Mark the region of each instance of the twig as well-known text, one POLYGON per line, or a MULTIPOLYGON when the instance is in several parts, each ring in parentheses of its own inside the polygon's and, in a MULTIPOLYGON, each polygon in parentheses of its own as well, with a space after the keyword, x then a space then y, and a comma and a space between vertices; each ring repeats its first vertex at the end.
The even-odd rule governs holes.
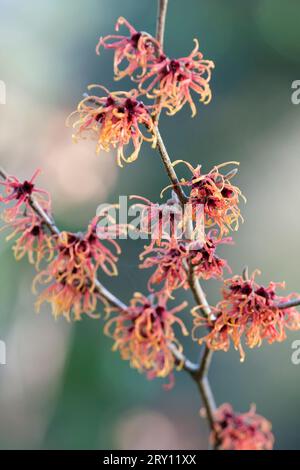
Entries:
MULTIPOLYGON (((156 52, 158 58, 161 50, 162 50, 164 42, 164 36, 166 17, 168 4, 168 0, 158 0, 157 15, 156 38, 159 44, 160 44, 160 47, 156 52)), ((157 125, 159 120, 161 111, 159 109, 159 105, 161 101, 161 97, 158 97, 155 103, 157 107, 157 111, 154 113, 153 118, 155 125, 157 125)))
POLYGON ((300 305, 300 298, 295 298, 297 299, 293 299, 286 302, 279 303, 277 306, 279 309, 285 309, 298 306, 300 305))
POLYGON ((154 131, 157 139, 157 147, 169 178, 173 184, 173 188, 177 195, 182 206, 186 203, 188 199, 185 195, 179 181, 176 173, 172 165, 171 161, 164 143, 159 130, 156 126, 154 131))
POLYGON ((158 3, 157 25, 156 32, 156 38, 163 48, 164 36, 165 25, 167 10, 168 4, 168 0, 159 0, 158 3))

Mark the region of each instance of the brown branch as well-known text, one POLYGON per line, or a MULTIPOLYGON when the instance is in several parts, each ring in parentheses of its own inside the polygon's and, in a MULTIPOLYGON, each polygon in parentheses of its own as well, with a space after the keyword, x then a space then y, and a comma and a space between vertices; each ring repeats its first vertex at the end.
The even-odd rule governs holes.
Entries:
MULTIPOLYGON (((156 52, 157 58, 162 53, 164 42, 164 36, 166 17, 168 4, 168 0, 158 0, 157 15, 156 38, 159 44, 159 48, 156 52)), ((157 125, 160 117, 161 110, 159 109, 159 105, 161 101, 161 97, 158 97, 155 102, 157 109, 153 116, 153 120, 156 126, 157 125)))
POLYGON ((279 303, 277 306, 279 309, 285 309, 295 307, 300 305, 300 298, 294 298, 296 299, 292 299, 286 302, 279 303))
POLYGON ((156 34, 156 38, 162 47, 163 47, 164 37, 165 25, 167 10, 168 4, 168 0, 158 0, 157 22, 156 34))
POLYGON ((164 143, 159 130, 156 126, 154 131, 157 139, 157 148, 159 151, 162 161, 164 165, 169 178, 173 184, 173 188, 178 197, 180 202, 182 206, 186 203, 188 199, 185 195, 179 181, 176 173, 171 163, 171 161, 164 143))

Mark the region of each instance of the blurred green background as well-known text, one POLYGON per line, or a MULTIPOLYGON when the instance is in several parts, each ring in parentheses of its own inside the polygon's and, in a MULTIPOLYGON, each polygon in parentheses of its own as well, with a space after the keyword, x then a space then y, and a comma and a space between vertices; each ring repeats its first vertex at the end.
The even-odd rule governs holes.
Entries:
MULTIPOLYGON (((173 159, 183 159, 202 164, 207 171, 215 164, 231 160, 241 161, 240 173, 236 181, 249 200, 242 210, 246 221, 235 235, 236 246, 222 249, 234 271, 240 272, 244 265, 262 270, 262 282, 286 280, 288 291, 299 291, 299 242, 300 106, 291 104, 291 82, 300 78, 300 2, 296 0, 169 0, 165 48, 170 56, 185 56, 192 50, 192 38, 198 37, 203 54, 217 64, 212 78, 213 100, 208 107, 198 107, 198 115, 191 120, 188 107, 172 118, 161 117, 161 130, 173 159)), ((40 315, 35 314, 31 285, 33 270, 26 261, 16 263, 2 233, 0 239, 0 338, 7 342, 7 366, 0 366, 0 448, 119 449, 188 449, 207 448, 207 425, 199 416, 200 402, 196 387, 184 373, 176 374, 176 387, 167 393, 159 381, 150 381, 130 368, 111 350, 111 341, 103 336, 101 321, 86 319, 76 324, 67 324, 64 320, 54 321, 46 307, 40 315)), ((95 156, 94 145, 87 142, 72 145, 70 129, 65 129, 65 117, 73 110, 89 83, 101 83, 114 90, 133 86, 127 81, 114 83, 112 79, 112 54, 106 50, 97 58, 95 48, 99 36, 111 33, 118 16, 123 15, 139 29, 155 32, 156 0, 116 0, 42 0, 0 0, 0 78, 7 84, 7 105, 0 105, 0 158, 7 171, 22 177, 30 177, 36 167, 43 168, 40 184, 52 193, 56 218, 59 225, 72 230, 83 229, 94 215, 98 204, 105 201, 114 202, 120 194, 140 194, 158 201, 160 189, 168 183, 158 156, 145 145, 137 162, 121 170, 116 167, 113 153, 95 156)), ((215 353, 210 376, 218 404, 229 401, 238 411, 246 411, 252 402, 256 402, 258 411, 272 421, 278 449, 300 449, 299 418, 300 367, 291 363, 291 344, 300 334, 290 334, 286 342, 248 351, 245 363, 240 365, 237 351, 215 353)), ((102 280, 126 302, 134 291, 146 291, 146 273, 137 269, 140 243, 124 242, 118 279, 102 280)), ((219 299, 220 282, 204 283, 211 305, 219 299)), ((195 360, 199 353, 197 346, 186 340, 186 353, 195 360)))

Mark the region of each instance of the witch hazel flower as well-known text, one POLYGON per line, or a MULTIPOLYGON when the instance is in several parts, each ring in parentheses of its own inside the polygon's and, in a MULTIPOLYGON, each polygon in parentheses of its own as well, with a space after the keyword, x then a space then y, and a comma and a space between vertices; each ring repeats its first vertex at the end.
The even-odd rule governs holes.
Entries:
POLYGON ((145 258, 139 268, 156 268, 148 282, 148 287, 151 292, 154 285, 163 284, 164 291, 171 295, 174 290, 181 287, 188 289, 189 266, 192 266, 194 274, 198 279, 203 279, 207 280, 212 278, 217 279, 222 278, 224 269, 231 271, 226 260, 219 258, 216 254, 217 246, 222 243, 232 243, 232 239, 228 238, 220 240, 214 237, 214 230, 208 233, 204 243, 200 241, 195 241, 171 239, 172 240, 162 242, 160 246, 154 247, 151 245, 140 255, 141 259, 145 258))
POLYGON ((102 241, 97 237, 97 227, 98 217, 95 217, 89 226, 85 234, 79 233, 61 232, 57 238, 56 243, 56 255, 46 268, 37 275, 34 281, 33 287, 34 293, 38 292, 38 285, 45 285, 47 286, 39 296, 36 305, 38 312, 43 302, 51 303, 53 316, 64 315, 69 321, 73 312, 75 320, 80 319, 81 315, 85 313, 91 316, 96 308, 97 300, 101 298, 96 288, 96 277, 98 269, 101 268, 104 273, 112 276, 117 274, 117 269, 116 264, 120 250, 119 246, 115 240, 106 239, 102 241), (105 242, 111 243, 115 253, 105 245, 105 242))
POLYGON ((235 412, 230 404, 226 403, 218 408, 215 413, 215 430, 211 433, 210 438, 211 445, 219 450, 272 450, 274 443, 274 437, 272 433, 272 426, 270 422, 262 416, 256 414, 256 409, 253 404, 247 413, 239 413, 235 412))
POLYGON ((117 149, 117 163, 122 167, 124 162, 129 163, 135 161, 138 157, 143 141, 151 142, 154 147, 156 144, 156 138, 153 131, 154 127, 153 121, 147 106, 142 102, 138 100, 139 94, 137 90, 132 90, 128 92, 109 92, 105 87, 98 85, 89 85, 88 90, 95 89, 104 91, 104 96, 95 96, 97 95, 86 96, 79 104, 77 110, 70 115, 67 121, 69 125, 71 117, 76 119, 73 125, 75 132, 72 139, 76 141, 90 137, 97 142, 96 147, 96 152, 99 153, 101 149, 107 152, 113 149, 117 149))
POLYGON ((183 335, 188 335, 187 330, 182 320, 178 318, 176 314, 186 307, 187 303, 185 302, 178 306, 172 308, 168 308, 167 303, 167 296, 163 293, 156 293, 148 297, 136 292, 128 308, 124 311, 118 311, 117 315, 109 320, 105 327, 105 333, 114 339, 113 351, 118 350, 124 360, 129 360, 132 367, 147 374, 148 378, 160 377, 162 378, 169 377, 170 382, 169 387, 173 382, 173 372, 176 367, 180 368, 171 350, 170 345, 176 346, 180 352, 183 348, 175 335, 174 326, 178 325, 183 335))
POLYGON ((179 241, 175 239, 171 239, 170 241, 163 241, 159 246, 155 247, 152 244, 141 253, 140 258, 143 261, 140 266, 141 269, 155 268, 154 272, 150 277, 148 281, 148 288, 152 293, 157 285, 163 284, 162 288, 170 297, 173 291, 181 287, 187 288, 187 269, 185 265, 185 262, 187 254, 187 249, 184 241, 179 241))
MULTIPOLYGON (((221 237, 229 233, 230 230, 238 230, 240 220, 243 221, 239 207, 239 202, 240 198, 246 201, 239 188, 231 184, 231 180, 237 172, 236 168, 225 175, 220 172, 220 169, 228 165, 239 165, 239 162, 229 162, 216 166, 207 174, 201 172, 201 165, 194 167, 188 162, 182 160, 178 160, 173 163, 173 167, 181 163, 185 165, 191 173, 190 179, 181 179, 180 185, 189 190, 188 202, 191 207, 191 217, 196 218, 199 207, 203 206, 204 221, 205 227, 209 228, 214 227, 218 228, 221 237)), ((162 193, 170 187, 169 185, 162 193)))
POLYGON ((49 233, 48 229, 43 221, 32 212, 28 211, 27 216, 20 216, 5 225, 2 229, 8 229, 12 232, 5 238, 8 241, 15 239, 12 249, 17 261, 27 255, 29 262, 35 265, 36 269, 39 269, 41 261, 49 262, 53 258, 55 250, 55 244, 53 235, 49 233))
POLYGON ((51 207, 50 195, 47 191, 40 189, 35 186, 35 180, 40 172, 41 170, 37 169, 30 180, 20 181, 16 176, 8 176, 4 181, 0 180, 0 186, 2 186, 2 190, 0 193, 0 203, 11 205, 4 210, 2 216, 4 220, 8 222, 12 220, 20 214, 22 214, 30 208, 30 199, 33 194, 36 200, 44 210, 49 211, 51 207))
POLYGON ((216 236, 216 231, 214 230, 209 231, 203 244, 198 241, 194 241, 189 244, 188 255, 188 261, 192 267, 194 274, 197 278, 206 280, 211 279, 220 279, 223 277, 225 268, 228 272, 232 272, 226 260, 219 257, 215 252, 220 244, 233 244, 233 241, 231 237, 221 239, 216 236))
POLYGON ((122 24, 128 28, 129 36, 120 35, 116 34, 103 37, 100 38, 96 49, 98 56, 102 47, 106 49, 114 49, 114 69, 115 79, 118 80, 128 76, 132 78, 134 73, 138 70, 141 70, 137 77, 138 79, 145 74, 149 65, 156 61, 157 55, 161 53, 160 45, 151 35, 145 32, 137 31, 125 18, 120 17, 117 22, 115 28, 118 33, 119 28, 122 24), (123 68, 121 69, 121 64, 123 64, 123 68))
POLYGON ((60 281, 54 281, 49 274, 48 278, 43 272, 43 278, 39 278, 39 283, 45 283, 52 282, 39 296, 35 304, 37 312, 40 312, 41 306, 44 303, 49 303, 51 306, 52 313, 55 318, 62 316, 66 318, 70 322, 72 318, 76 321, 81 320, 82 316, 85 315, 94 318, 99 318, 99 315, 95 312, 97 308, 97 304, 98 300, 105 302, 104 300, 97 290, 92 286, 90 280, 85 278, 84 282, 80 282, 80 287, 71 285, 60 275, 60 281))
POLYGON ((194 117, 196 113, 196 107, 192 96, 192 92, 196 93, 199 97, 200 102, 207 105, 211 100, 211 90, 209 84, 211 77, 211 72, 214 67, 213 61, 203 59, 203 55, 199 50, 199 42, 194 38, 195 46, 191 53, 186 57, 175 59, 170 59, 163 53, 159 56, 157 61, 153 63, 149 66, 149 70, 140 80, 139 89, 151 99, 158 99, 158 105, 159 109, 166 108, 168 115, 173 115, 182 109, 185 104, 189 104, 194 117))
POLYGON ((300 314, 295 307, 281 308, 280 305, 295 298, 296 294, 285 296, 278 295, 276 291, 278 287, 284 288, 286 284, 271 282, 266 287, 256 282, 254 277, 260 272, 256 270, 248 280, 238 275, 224 282, 223 298, 214 309, 216 320, 212 321, 204 318, 198 313, 199 307, 193 308, 194 322, 193 337, 201 343, 205 342, 210 349, 228 351, 231 342, 240 353, 241 361, 246 357, 242 344, 243 337, 248 348, 259 347, 265 339, 269 344, 286 340, 286 330, 300 330, 300 314), (198 338, 198 330, 204 326, 208 327, 210 331, 206 336, 198 338))
POLYGON ((151 246, 158 245, 164 240, 172 240, 181 238, 186 229, 185 222, 182 209, 178 201, 177 196, 173 193, 171 198, 162 204, 155 203, 144 197, 136 195, 130 195, 130 201, 136 200, 130 209, 132 213, 139 214, 138 219, 139 223, 135 230, 146 238, 151 238, 151 246))

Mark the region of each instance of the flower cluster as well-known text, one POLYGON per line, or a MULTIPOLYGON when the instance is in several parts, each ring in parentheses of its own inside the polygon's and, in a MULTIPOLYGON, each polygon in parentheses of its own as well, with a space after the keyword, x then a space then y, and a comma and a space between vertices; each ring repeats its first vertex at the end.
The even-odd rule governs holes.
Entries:
POLYGON ((211 72, 214 67, 213 61, 203 59, 203 55, 199 50, 199 42, 195 39, 195 46, 191 53, 186 57, 176 59, 167 57, 165 54, 161 54, 158 58, 156 62, 150 64, 149 70, 140 80, 139 89, 151 99, 158 99, 158 106, 159 110, 166 107, 168 115, 173 115, 180 111, 187 102, 189 104, 192 112, 192 118, 196 115, 197 110, 191 94, 192 91, 199 95, 200 101, 204 104, 208 104, 211 100, 211 90, 209 84, 211 77, 211 72))
POLYGON ((162 378, 169 377, 171 386, 173 382, 173 371, 176 366, 181 366, 176 361, 169 345, 174 345, 182 352, 182 347, 175 335, 174 328, 176 323, 179 327, 184 335, 188 334, 183 322, 175 315, 187 305, 185 303, 170 309, 167 306, 167 297, 162 293, 156 293, 148 297, 136 292, 129 306, 125 311, 118 311, 117 315, 109 320, 105 327, 105 332, 114 339, 114 343, 113 350, 119 350, 122 358, 130 361, 131 366, 147 374, 149 378, 160 377, 162 378))
POLYGON ((186 228, 186 221, 181 207, 176 196, 174 196, 165 202, 161 204, 151 202, 150 200, 141 196, 134 195, 129 198, 136 201, 131 207, 132 213, 139 214, 138 218, 139 222, 138 232, 146 237, 151 239, 151 246, 160 246, 161 242, 165 240, 171 240, 178 239, 183 235, 186 228))
POLYGON ((44 260, 48 262, 53 258, 55 245, 53 236, 49 232, 45 224, 36 214, 29 210, 28 215, 20 216, 5 225, 2 229, 10 229, 11 233, 6 238, 7 242, 16 238, 15 242, 12 248, 17 261, 27 255, 29 262, 39 269, 40 263, 44 260))
MULTIPOLYGON (((140 212, 141 231, 151 235, 151 242, 141 255, 142 263, 140 268, 156 268, 149 280, 148 285, 150 292, 159 285, 168 296, 172 296, 172 292, 179 288, 188 288, 191 274, 197 279, 223 279, 224 269, 231 271, 226 260, 221 258, 217 254, 217 249, 220 244, 233 244, 231 237, 223 237, 232 229, 237 229, 239 218, 241 218, 240 211, 238 206, 241 193, 239 189, 231 184, 230 180, 235 175, 236 169, 225 175, 219 171, 222 165, 215 167, 207 174, 202 175, 200 166, 193 168, 188 162, 176 161, 173 166, 183 162, 190 170, 193 176, 189 181, 181 180, 180 185, 184 188, 191 189, 187 197, 187 204, 182 208, 173 190, 171 198, 161 205, 153 203, 147 199, 137 196, 131 196, 139 201, 132 207, 140 212), (195 222, 195 226, 190 224, 195 222)), ((162 196, 167 189, 173 188, 173 184, 164 189, 161 194, 162 196)))
POLYGON ((217 246, 221 243, 232 243, 231 238, 220 240, 215 238, 212 231, 207 236, 204 242, 198 241, 178 240, 174 238, 163 242, 157 247, 148 246, 141 255, 141 259, 146 257, 140 267, 143 268, 156 268, 149 280, 148 285, 149 290, 153 292, 153 286, 163 283, 163 290, 170 296, 175 289, 182 287, 186 289, 188 288, 189 265, 193 268, 194 274, 197 278, 207 280, 213 278, 217 279, 222 277, 225 268, 230 271, 227 261, 217 256, 216 251, 217 246))
POLYGON ((0 193, 1 217, 5 224, 0 230, 10 230, 10 234, 6 238, 7 241, 14 239, 13 251, 17 261, 27 255, 29 262, 38 268, 42 260, 48 261, 53 257, 54 251, 54 245, 52 236, 49 232, 44 222, 36 214, 32 206, 32 196, 34 195, 35 199, 45 214, 49 215, 51 211, 51 202, 50 195, 45 191, 36 187, 35 180, 41 170, 37 170, 30 180, 21 181, 14 176, 9 176, 4 180, 0 182, 0 187, 2 190, 0 193))
POLYGON ((249 280, 238 275, 224 282, 223 298, 216 306, 213 313, 217 316, 216 320, 210 320, 201 316, 198 312, 199 308, 193 309, 194 321, 193 337, 201 343, 205 341, 208 347, 214 350, 221 350, 228 351, 231 340, 235 348, 240 351, 241 361, 244 361, 245 353, 242 346, 242 339, 244 336, 247 347, 253 348, 261 345, 263 339, 269 343, 280 342, 286 339, 286 330, 300 330, 300 314, 295 307, 283 308, 280 305, 294 298, 296 295, 281 296, 276 293, 277 287, 284 287, 284 283, 278 283, 270 282, 267 287, 256 283, 255 276, 259 272, 255 271, 249 280), (205 326, 210 330, 206 336, 198 338, 196 336, 199 328, 205 326))
MULTIPOLYGON (((42 302, 50 303, 55 317, 62 315, 69 319, 73 315, 76 320, 80 319, 83 314, 94 315, 98 300, 104 301, 96 286, 96 276, 99 268, 108 275, 117 275, 116 263, 121 250, 116 241, 110 238, 110 225, 103 227, 97 223, 105 216, 105 211, 100 212, 92 221, 85 233, 60 232, 52 229, 51 203, 49 194, 45 191, 35 187, 34 179, 38 175, 38 170, 29 181, 20 182, 16 177, 8 176, 1 184, 4 190, 0 194, 0 201, 3 205, 2 218, 6 224, 0 229, 7 229, 11 231, 6 240, 14 240, 13 251, 17 260, 27 256, 29 261, 39 271, 34 280, 33 287, 34 292, 38 291, 37 285, 47 285, 40 293, 35 306, 39 312, 42 302)), ((109 220, 115 231, 120 232, 124 227, 115 225, 114 220, 109 220)))
POLYGON ((270 422, 260 415, 256 414, 255 406, 252 406, 248 412, 242 414, 234 412, 230 404, 225 403, 216 410, 215 415, 215 431, 211 433, 210 439, 212 446, 216 447, 220 450, 272 450, 274 442, 274 437, 271 431, 272 427, 270 422))
POLYGON ((100 39, 96 49, 98 54, 101 47, 115 50, 114 65, 115 79, 119 79, 128 76, 139 82, 139 89, 142 94, 146 94, 148 98, 157 100, 157 112, 166 107, 168 114, 173 115, 187 103, 190 105, 193 117, 196 113, 196 107, 191 95, 192 91, 199 95, 201 103, 208 104, 211 99, 211 91, 209 85, 214 64, 211 60, 204 60, 203 55, 199 50, 199 42, 195 39, 195 47, 187 57, 177 58, 170 58, 165 54, 157 40, 147 33, 138 31, 127 21, 121 17, 116 24, 116 31, 123 24, 129 29, 129 36, 110 35, 100 39), (124 61, 126 65, 124 69, 120 70, 119 66, 124 61), (135 74, 136 70, 140 70, 140 74, 135 74))
POLYGON ((117 269, 116 264, 120 250, 115 240, 106 239, 113 247, 115 252, 114 254, 97 236, 97 225, 98 219, 97 217, 92 220, 85 234, 79 233, 61 232, 56 240, 56 256, 35 278, 33 286, 35 292, 37 292, 37 284, 48 285, 38 298, 36 305, 38 312, 43 302, 49 302, 52 308, 52 312, 55 317, 62 315, 70 320, 72 311, 75 320, 79 320, 84 313, 93 316, 97 304, 97 300, 101 298, 95 284, 97 272, 99 268, 108 275, 117 275, 117 269))
POLYGON ((115 79, 118 80, 126 76, 134 77, 135 73, 140 70, 139 76, 144 76, 150 64, 154 64, 157 60, 157 55, 162 53, 160 46, 157 40, 147 33, 137 31, 125 18, 120 17, 116 24, 116 30, 118 33, 120 25, 124 25, 128 28, 129 36, 117 35, 109 35, 105 37, 100 37, 96 50, 96 51, 99 56, 101 47, 114 50, 114 69, 115 79), (124 68, 121 71, 120 67, 121 63, 125 64, 124 68))
POLYGON ((155 147, 156 139, 153 130, 153 121, 148 109, 143 103, 137 99, 138 95, 137 89, 129 92, 110 92, 104 87, 95 85, 91 85, 89 89, 96 88, 104 91, 105 96, 100 96, 94 95, 85 97, 79 104, 77 110, 69 118, 76 116, 76 121, 72 124, 75 129, 74 140, 85 138, 89 135, 97 142, 97 153, 101 150, 108 151, 112 148, 117 148, 117 159, 119 166, 123 167, 123 162, 132 162, 137 159, 143 141, 151 142, 155 147), (130 148, 127 156, 124 150, 130 148))
POLYGON ((171 59, 166 56, 157 40, 147 33, 138 31, 124 18, 120 17, 115 25, 118 32, 120 25, 125 25, 128 29, 129 35, 125 36, 117 34, 100 37, 96 50, 99 55, 101 48, 114 50, 114 71, 116 81, 128 75, 138 84, 137 88, 128 92, 119 91, 109 93, 107 89, 99 85, 90 85, 89 90, 96 87, 104 91, 106 96, 102 97, 91 95, 85 97, 79 104, 77 110, 73 113, 77 118, 73 125, 75 132, 73 138, 75 142, 88 136, 97 141, 96 149, 97 153, 101 150, 107 151, 113 148, 117 148, 117 159, 119 166, 136 160, 140 151, 143 140, 150 142, 156 147, 155 117, 165 108, 168 114, 173 115, 188 102, 192 110, 192 115, 196 115, 196 108, 192 96, 192 92, 199 94, 201 103, 208 104, 211 99, 211 92, 209 84, 214 65, 212 61, 204 60, 197 41, 193 50, 186 58, 171 59), (153 101, 148 105, 140 100, 144 96, 153 101))
MULTIPOLYGON (((191 218, 196 219, 199 210, 199 206, 203 208, 204 221, 205 227, 209 228, 214 227, 218 229, 221 237, 225 234, 228 234, 230 230, 237 230, 239 226, 239 220, 243 220, 238 206, 240 198, 246 201, 239 188, 231 184, 231 179, 237 174, 237 169, 233 169, 224 175, 220 171, 220 169, 230 164, 239 165, 239 162, 229 162, 213 167, 211 171, 206 174, 201 172, 201 165, 194 167, 188 162, 182 160, 178 160, 173 163, 173 167, 181 163, 185 165, 191 173, 191 177, 188 180, 182 179, 180 183, 181 187, 189 190, 188 200, 191 207, 191 218)), ((171 187, 169 185, 163 192, 171 187)))
POLYGON ((2 191, 0 193, 0 203, 10 206, 2 211, 2 217, 5 221, 9 222, 16 219, 19 216, 32 211, 30 201, 31 196, 34 195, 41 208, 47 212, 51 210, 51 205, 50 196, 48 192, 35 187, 35 180, 41 170, 37 169, 30 180, 26 180, 22 182, 15 176, 8 176, 4 181, 0 181, 0 187, 2 187, 2 191))

